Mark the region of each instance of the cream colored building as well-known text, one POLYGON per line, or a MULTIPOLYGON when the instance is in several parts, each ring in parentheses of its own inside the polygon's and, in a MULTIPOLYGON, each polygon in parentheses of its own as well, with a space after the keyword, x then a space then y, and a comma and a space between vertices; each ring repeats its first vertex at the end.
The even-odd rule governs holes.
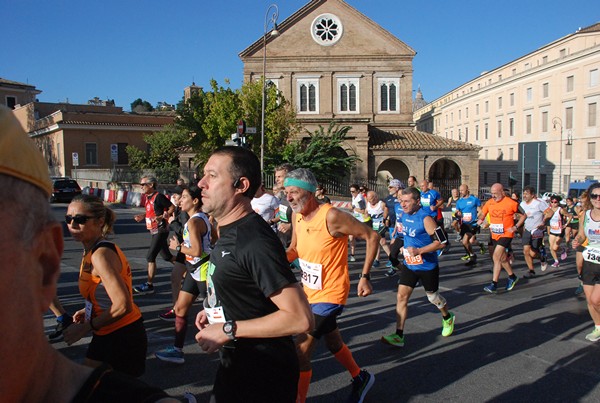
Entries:
POLYGON ((570 180, 600 179, 600 120, 598 115, 600 100, 600 22, 566 36, 465 83, 416 111, 413 116, 418 129, 444 138, 464 141, 481 146, 479 182, 481 186, 489 186, 497 181, 508 185, 509 174, 518 180, 516 188, 532 184, 539 192, 550 191, 567 193, 570 180))
POLYGON ((5 79, 0 77, 0 105, 3 105, 13 110, 17 106, 23 105, 36 100, 36 96, 42 92, 36 89, 35 86, 5 79))
MULTIPOLYGON (((479 147, 454 140, 441 140, 432 135, 414 130, 412 97, 413 59, 416 53, 412 48, 342 0, 313 0, 278 25, 279 36, 266 36, 266 79, 275 85, 296 108, 298 118, 306 130, 313 132, 320 125, 326 128, 332 120, 351 127, 345 147, 347 152, 355 152, 362 160, 352 178, 359 181, 377 177, 383 180, 394 177, 404 180, 411 174, 421 179, 426 176, 438 181, 451 179, 457 182, 467 181, 471 187, 477 188, 477 154, 479 147)), ((244 66, 244 80, 259 80, 263 75, 263 36, 239 54, 244 66)))
POLYGON ((32 102, 16 108, 13 112, 25 130, 41 149, 47 161, 50 176, 70 176, 77 179, 81 186, 105 187, 110 180, 110 171, 116 168, 128 168, 129 161, 125 149, 128 144, 144 150, 149 146, 144 140, 145 135, 162 130, 165 125, 174 123, 174 112, 147 114, 124 113, 122 108, 110 103, 98 105, 85 105, 58 103, 32 102))

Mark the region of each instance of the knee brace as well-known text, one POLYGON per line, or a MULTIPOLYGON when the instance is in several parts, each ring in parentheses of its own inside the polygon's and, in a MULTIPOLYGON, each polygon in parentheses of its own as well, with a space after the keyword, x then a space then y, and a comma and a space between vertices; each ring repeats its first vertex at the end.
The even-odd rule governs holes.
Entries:
POLYGON ((433 304, 439 309, 441 309, 446 305, 446 301, 444 297, 439 293, 439 291, 434 292, 436 293, 426 293, 428 300, 433 304))

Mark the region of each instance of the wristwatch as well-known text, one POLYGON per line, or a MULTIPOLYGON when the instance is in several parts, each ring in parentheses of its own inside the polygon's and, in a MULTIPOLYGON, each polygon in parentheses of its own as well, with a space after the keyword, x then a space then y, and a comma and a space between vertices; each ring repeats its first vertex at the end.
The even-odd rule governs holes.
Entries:
POLYGON ((177 252, 181 252, 181 245, 182 244, 178 245, 177 246, 175 249, 177 252))
POLYGON ((230 340, 236 340, 236 334, 237 326, 235 322, 236 321, 231 320, 230 321, 226 321, 223 325, 223 331, 227 336, 230 340))
POLYGON ((365 278, 370 281, 370 273, 361 273, 361 276, 360 274, 359 279, 361 278, 365 278))

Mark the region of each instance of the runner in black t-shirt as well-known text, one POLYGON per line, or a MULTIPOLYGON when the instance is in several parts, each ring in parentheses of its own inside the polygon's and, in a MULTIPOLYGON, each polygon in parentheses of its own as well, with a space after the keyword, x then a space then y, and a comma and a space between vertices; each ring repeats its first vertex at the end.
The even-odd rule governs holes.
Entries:
POLYGON ((207 283, 208 293, 203 310, 198 315, 196 324, 200 330, 195 339, 203 350, 209 352, 220 351, 220 363, 213 390, 214 399, 219 402, 295 402, 298 378, 298 363, 291 335, 310 331, 313 326, 312 314, 305 295, 290 270, 282 244, 266 222, 252 210, 250 202, 261 183, 260 166, 258 159, 251 151, 241 147, 226 147, 214 151, 204 168, 204 175, 198 184, 202 189, 203 211, 213 216, 219 225, 219 238, 211 254, 207 283))

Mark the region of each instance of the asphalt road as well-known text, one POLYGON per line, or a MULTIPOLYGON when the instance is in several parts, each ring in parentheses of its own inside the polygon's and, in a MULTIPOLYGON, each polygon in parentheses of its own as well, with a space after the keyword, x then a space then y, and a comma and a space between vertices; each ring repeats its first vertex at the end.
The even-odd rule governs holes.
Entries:
MULTIPOLYGON (((405 333, 405 348, 394 348, 380 342, 380 337, 395 330, 395 301, 396 279, 384 277, 385 268, 373 269, 372 280, 374 294, 365 298, 356 297, 356 285, 365 246, 359 242, 357 253, 358 263, 351 263, 352 291, 347 307, 339 321, 343 336, 359 365, 376 375, 376 381, 365 402, 600 402, 600 343, 590 343, 583 338, 593 327, 583 296, 573 295, 577 284, 573 254, 557 269, 549 269, 533 280, 521 279, 512 292, 504 292, 506 273, 501 274, 498 295, 488 295, 481 289, 491 281, 490 258, 482 255, 476 268, 466 269, 460 259, 464 250, 456 246, 441 258, 441 290, 456 318, 455 334, 447 338, 441 336, 441 314, 427 300, 422 288, 417 288, 411 298, 405 333)), ((172 343, 173 326, 156 317, 170 305, 169 264, 160 260, 155 295, 134 297, 142 310, 149 339, 147 369, 144 380, 180 398, 186 391, 194 393, 200 403, 208 401, 218 356, 204 354, 194 342, 195 328, 190 324, 185 349, 186 364, 180 365, 163 363, 154 357, 153 351, 172 343)), ((124 251, 133 269, 134 284, 144 283, 146 274, 145 257, 150 237, 144 226, 131 219, 141 208, 115 207, 118 216, 113 239, 124 251)), ((348 374, 324 347, 320 346, 314 356, 313 378, 309 394, 309 402, 344 402, 350 390, 348 374)), ((76 286, 82 247, 69 236, 64 226, 66 242, 58 293, 66 309, 71 312, 84 306, 76 286)), ((89 338, 69 347, 63 342, 54 343, 55 348, 74 360, 83 360, 89 338)), ((521 277, 527 270, 520 251, 520 240, 515 240, 513 246, 516 251, 515 271, 521 277)), ((56 322, 49 311, 44 318, 46 332, 50 334, 56 322)), ((57 218, 65 217, 66 204, 53 204, 57 218)), ((196 304, 189 319, 194 317, 199 308, 196 304)))

